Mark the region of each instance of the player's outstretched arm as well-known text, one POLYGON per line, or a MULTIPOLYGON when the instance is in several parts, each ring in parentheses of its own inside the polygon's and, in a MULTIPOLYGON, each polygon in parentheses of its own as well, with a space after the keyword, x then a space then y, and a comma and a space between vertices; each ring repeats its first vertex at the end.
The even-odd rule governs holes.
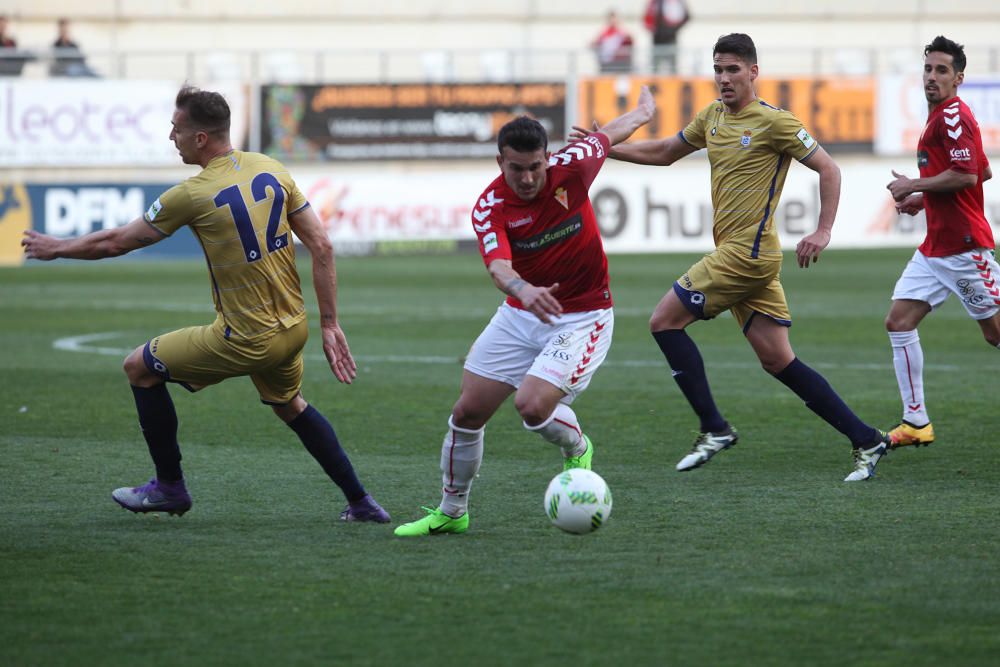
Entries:
MULTIPOLYGON (((698 150, 675 135, 664 139, 660 139, 620 143, 611 147, 608 154, 610 158, 622 161, 646 165, 667 166, 688 155, 698 150)), ((580 139, 601 129, 595 121, 592 131, 579 126, 573 126, 573 132, 569 134, 569 139, 580 139)))
POLYGON ((26 258, 46 261, 61 258, 95 260, 123 255, 133 250, 154 244, 166 237, 140 217, 121 227, 96 232, 75 238, 61 239, 32 230, 25 231, 21 241, 26 258))
POLYGON ((648 87, 642 86, 636 106, 631 110, 617 117, 597 130, 607 136, 612 147, 626 140, 638 129, 650 121, 655 111, 655 101, 648 87))
POLYGON ((336 305, 337 293, 336 272, 333 246, 311 206, 308 206, 289 216, 289 223, 294 233, 307 248, 311 256, 313 282, 320 312, 320 319, 323 349, 331 369, 338 381, 349 384, 356 376, 356 364, 350 352, 346 337, 339 324, 336 305))
POLYGON ((829 244, 839 204, 841 185, 841 173, 837 164, 822 147, 819 147, 802 163, 819 174, 820 209, 817 230, 801 239, 796 248, 798 265, 802 268, 808 268, 811 262, 818 262, 819 255, 829 244))
POLYGON ((556 283, 546 287, 541 287, 533 285, 524 280, 512 267, 512 261, 504 259, 491 261, 488 267, 490 275, 498 289, 520 301, 524 308, 533 314, 546 324, 551 323, 551 318, 563 314, 562 306, 553 294, 560 284, 556 283))

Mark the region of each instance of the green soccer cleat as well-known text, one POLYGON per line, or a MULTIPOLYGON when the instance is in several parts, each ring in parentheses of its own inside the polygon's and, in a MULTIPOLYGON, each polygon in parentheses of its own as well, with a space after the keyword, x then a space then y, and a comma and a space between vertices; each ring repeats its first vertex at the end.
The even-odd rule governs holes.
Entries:
POLYGON ((579 456, 573 457, 565 457, 563 471, 573 469, 581 469, 592 470, 592 461, 594 450, 591 440, 585 434, 581 436, 585 441, 587 445, 585 452, 579 456))
POLYGON ((469 512, 456 519, 445 514, 438 508, 432 508, 425 506, 421 508, 427 512, 427 516, 410 523, 403 524, 397 527, 394 532, 395 536, 409 537, 450 533, 463 533, 467 531, 469 526, 469 512))

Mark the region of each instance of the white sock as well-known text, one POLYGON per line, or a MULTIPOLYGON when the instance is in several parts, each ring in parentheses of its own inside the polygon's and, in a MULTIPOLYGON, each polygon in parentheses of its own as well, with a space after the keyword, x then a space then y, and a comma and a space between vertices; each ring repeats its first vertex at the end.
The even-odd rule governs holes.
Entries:
POLYGON ((560 447, 565 457, 581 456, 586 450, 586 443, 582 436, 582 432, 577 418, 573 410, 567 404, 559 403, 551 415, 541 424, 534 426, 523 423, 524 427, 528 430, 539 434, 547 441, 560 447))
POLYGON ((923 383, 923 354, 917 330, 901 332, 888 332, 893 350, 893 360, 898 385, 903 405, 903 419, 916 426, 923 426, 930 421, 925 405, 923 383))
POLYGON ((456 518, 466 514, 468 506, 468 495, 474 478, 479 470, 482 460, 485 427, 475 430, 464 429, 455 426, 449 416, 449 431, 443 440, 440 465, 442 471, 443 495, 440 508, 445 514, 456 518))

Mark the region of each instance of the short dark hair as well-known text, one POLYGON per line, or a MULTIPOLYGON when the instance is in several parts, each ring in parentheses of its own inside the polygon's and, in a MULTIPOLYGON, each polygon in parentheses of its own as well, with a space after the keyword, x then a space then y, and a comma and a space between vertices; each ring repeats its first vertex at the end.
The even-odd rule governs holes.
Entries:
POLYGON ((181 109, 185 111, 192 126, 197 130, 201 130, 213 134, 223 134, 229 132, 231 115, 228 104, 222 95, 216 92, 201 90, 192 86, 184 86, 177 94, 175 105, 177 109, 181 109))
POLYGON ((943 36, 939 35, 929 44, 925 46, 924 53, 925 57, 932 52, 941 52, 952 56, 954 68, 956 72, 964 72, 967 62, 964 50, 964 45, 959 44, 943 36))
POLYGON ((742 60, 747 64, 752 65, 757 63, 757 52, 753 41, 748 35, 741 33, 731 33, 718 38, 713 50, 713 57, 718 54, 731 54, 742 60))
POLYGON ((548 142, 547 134, 543 126, 536 120, 527 116, 520 116, 502 126, 498 134, 497 142, 498 150, 501 154, 505 146, 510 146, 515 152, 532 152, 539 149, 546 150, 548 142))

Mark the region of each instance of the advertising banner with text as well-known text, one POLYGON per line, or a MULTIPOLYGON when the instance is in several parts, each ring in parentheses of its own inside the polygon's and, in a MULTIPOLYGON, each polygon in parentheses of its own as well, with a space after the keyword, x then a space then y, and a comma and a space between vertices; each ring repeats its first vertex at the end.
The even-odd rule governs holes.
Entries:
MULTIPOLYGON (((30 229, 60 237, 74 237, 93 232, 122 226, 141 216, 159 195, 171 187, 173 183, 102 184, 98 183, 30 184, 0 182, 0 265, 16 265, 22 262, 22 250, 20 243, 23 232, 30 229)), ((202 252, 200 245, 186 226, 170 237, 152 246, 135 251, 134 256, 167 257, 200 256, 202 252)))
MULTIPOLYGON (((177 151, 169 137, 174 103, 180 85, 169 81, 73 80, 62 79, 30 80, 0 78, 0 167, 131 166, 179 165, 180 161, 177 151)), ((228 99, 232 115, 231 135, 236 146, 242 146, 247 126, 243 88, 234 86, 219 91, 228 99)))
MULTIPOLYGON (((476 198, 497 174, 496 166, 480 163, 470 168, 459 168, 458 163, 449 167, 380 170, 373 167, 332 170, 302 170, 294 176, 335 243, 346 249, 353 244, 475 241, 470 215, 476 198)), ((713 249, 711 196, 707 160, 694 156, 666 169, 611 162, 605 165, 589 192, 608 253, 701 252, 713 249)), ((60 236, 74 236, 123 225, 141 215, 170 184, 37 184, 0 183, 0 263, 21 263, 20 234, 29 228, 60 236)), ((917 247, 925 233, 924 216, 898 216, 886 189, 891 169, 910 171, 897 160, 866 158, 840 162, 843 179, 842 194, 831 248, 917 247)), ((786 251, 815 229, 819 210, 817 174, 800 165, 792 165, 773 218, 786 251)), ((183 228, 176 235, 138 253, 151 256, 201 256, 201 249, 189 230, 183 228)), ((990 180, 985 187, 987 218, 993 222, 995 236, 1000 239, 1000 184, 990 180)))
POLYGON ((266 85, 261 88, 261 146, 263 152, 283 160, 380 160, 481 158, 496 155, 496 136, 500 127, 517 115, 529 113, 539 120, 552 137, 564 137, 566 87, 564 83, 498 84, 448 84, 266 85))
MULTIPOLYGON (((494 165, 460 170, 403 170, 386 173, 372 169, 328 172, 305 171, 297 176, 297 181, 319 215, 334 242, 457 240, 474 240, 470 217, 475 198, 498 173, 494 165)), ((707 160, 694 156, 668 168, 645 167, 613 162, 607 163, 589 191, 607 251, 620 253, 706 251, 713 249, 711 195, 707 160)), ((906 169, 899 161, 864 159, 840 162, 844 184, 831 247, 846 248, 916 246, 924 239, 925 222, 922 214, 914 217, 897 215, 885 185, 892 179, 890 169, 906 169)), ((804 235, 815 230, 820 205, 816 173, 796 163, 790 170, 774 219, 785 249, 792 249, 804 235)), ((987 217, 996 224, 1000 221, 1000 188, 986 184, 987 217)))
MULTIPOLYGON (((924 94, 921 74, 881 76, 878 88, 878 127, 876 145, 876 152, 881 155, 912 155, 914 165, 916 161, 916 148, 919 137, 924 128, 928 113, 928 105, 924 94)), ((982 136, 984 150, 989 154, 1000 154, 1000 79, 970 78, 965 79, 958 89, 958 94, 972 110, 978 122, 982 136)))
MULTIPOLYGON (((755 84, 759 98, 774 106, 791 111, 801 120, 808 131, 828 150, 872 151, 874 137, 875 109, 875 80, 867 77, 802 77, 782 79, 758 78, 755 84)), ((680 132, 699 111, 719 96, 715 81, 709 78, 653 77, 623 77, 585 78, 579 83, 577 124, 589 125, 595 120, 603 124, 634 106, 642 85, 648 85, 656 100, 657 110, 654 120, 635 134, 634 139, 661 138, 680 132)))

